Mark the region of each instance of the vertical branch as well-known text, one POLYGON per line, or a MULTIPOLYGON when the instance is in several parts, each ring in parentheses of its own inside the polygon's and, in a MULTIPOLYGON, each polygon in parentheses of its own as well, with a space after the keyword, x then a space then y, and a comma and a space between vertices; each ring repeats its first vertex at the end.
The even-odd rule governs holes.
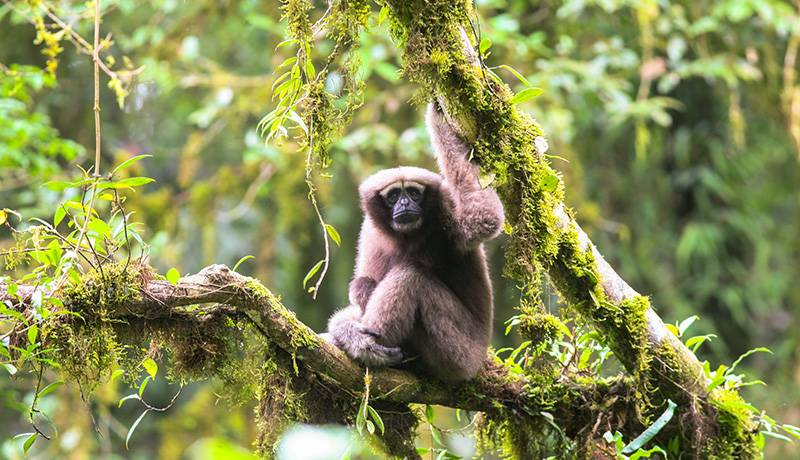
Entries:
MULTIPOLYGON (((92 52, 94 67, 94 101, 95 129, 95 160, 94 177, 97 178, 100 176, 99 172, 101 153, 100 117, 99 94, 99 39, 100 17, 100 0, 95 0, 94 4, 95 8, 94 23, 94 39, 92 52)), ((94 201, 95 193, 93 193, 92 202, 94 201)), ((90 209, 93 207, 90 203, 90 209)))
MULTIPOLYGON (((95 159, 92 188, 92 193, 88 207, 85 211, 86 215, 84 221, 78 240, 75 246, 75 254, 72 258, 77 259, 80 252, 83 241, 88 231, 88 227, 97 193, 97 187, 100 177, 99 171, 101 154, 101 146, 99 90, 100 86, 99 77, 99 68, 100 64, 99 49, 100 5, 100 0, 95 0, 94 5, 95 9, 94 20, 94 37, 92 50, 92 54, 94 66, 94 105, 93 109, 95 118, 95 159)), ((70 275, 66 270, 56 284, 56 289, 60 288, 70 275)), ((94 256, 94 262, 102 275, 102 269, 99 258, 93 250, 94 256)))

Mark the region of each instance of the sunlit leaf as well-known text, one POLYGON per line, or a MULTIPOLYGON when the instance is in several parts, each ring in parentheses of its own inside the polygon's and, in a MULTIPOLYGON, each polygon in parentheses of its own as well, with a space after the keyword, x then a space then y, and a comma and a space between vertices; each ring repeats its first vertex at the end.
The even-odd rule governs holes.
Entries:
POLYGON ((138 393, 139 397, 141 397, 149 381, 151 380, 152 376, 149 376, 145 378, 139 388, 138 393))
POLYGON ((137 400, 141 400, 140 396, 137 394, 132 394, 130 395, 129 395, 120 399, 118 408, 119 407, 121 407, 122 403, 128 400, 136 399, 137 400))
POLYGON ((149 157, 153 156, 148 154, 142 154, 144 155, 139 155, 131 158, 125 161, 118 166, 112 171, 112 175, 117 173, 117 172, 122 170, 143 159, 149 157))
POLYGON ((551 174, 542 179, 542 190, 550 192, 555 190, 558 186, 559 182, 559 177, 553 174, 551 174))
POLYGON ((321 260, 307 273, 303 281, 303 288, 305 289, 308 281, 313 277, 322 266, 325 261, 321 260))
POLYGON ((144 417, 149 411, 150 410, 145 410, 137 419, 134 423, 129 430, 125 441, 126 449, 128 449, 128 444, 131 437, 136 428, 141 421, 144 417))
POLYGON ((174 286, 176 286, 180 278, 180 274, 178 270, 175 268, 170 268, 166 274, 166 277, 169 282, 174 286))
POLYGON ((243 257, 235 264, 235 265, 232 270, 234 273, 241 263, 249 259, 254 259, 254 256, 250 255, 248 255, 243 257))
POLYGON ((325 228, 326 228, 327 232, 336 244, 339 246, 341 245, 341 238, 339 234, 336 230, 332 225, 326 224, 325 228))
POLYGON ((540 88, 532 87, 524 89, 515 95, 511 100, 511 104, 518 104, 526 101, 536 97, 544 92, 544 90, 540 88))
POLYGON ((501 65, 500 67, 505 69, 509 71, 513 74, 529 88, 532 88, 532 85, 519 73, 516 70, 511 67, 507 65, 501 65))
POLYGON ((155 182, 155 180, 151 178, 145 177, 134 177, 132 178, 124 179, 116 183, 132 187, 143 185, 148 183, 155 182))
POLYGON ((24 443, 23 447, 24 453, 25 458, 30 448, 38 437, 40 435, 37 433, 32 433, 27 439, 24 443))
POLYGON ((389 8, 387 6, 383 6, 380 11, 377 22, 378 25, 382 24, 382 23, 386 18, 387 17, 389 12, 389 8))
POLYGON ((432 424, 434 422, 435 418, 435 412, 433 406, 429 405, 426 405, 425 413, 427 422, 432 424))
POLYGON ((492 41, 488 38, 484 38, 481 42, 479 46, 479 50, 481 55, 485 54, 488 49, 492 46, 492 41))
POLYGON ((158 369, 158 365, 152 358, 147 358, 142 362, 142 366, 151 377, 155 379, 158 369))

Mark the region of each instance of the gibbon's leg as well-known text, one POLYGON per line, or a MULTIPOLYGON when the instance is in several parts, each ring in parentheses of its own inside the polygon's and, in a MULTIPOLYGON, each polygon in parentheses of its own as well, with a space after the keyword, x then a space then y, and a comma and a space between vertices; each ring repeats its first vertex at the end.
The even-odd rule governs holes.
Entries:
POLYGON ((432 374, 443 381, 456 381, 471 379, 481 367, 489 344, 491 315, 480 319, 469 311, 448 287, 427 271, 408 267, 400 269, 395 268, 379 283, 362 318, 363 325, 381 334, 383 344, 389 346, 399 346, 410 339, 412 348, 418 351, 426 369, 432 374))
POLYGON ((368 332, 377 338, 380 343, 388 347, 400 347, 410 336, 417 317, 418 299, 419 290, 417 286, 424 277, 418 269, 404 265, 395 265, 378 283, 367 302, 361 322, 368 332))
POLYGON ((398 363, 403 359, 402 350, 398 347, 388 347, 375 342, 380 335, 361 324, 362 308, 358 305, 350 305, 335 313, 328 321, 328 332, 320 335, 324 339, 334 344, 352 358, 368 366, 383 367, 398 363))
POLYGON ((465 307, 449 288, 435 278, 426 277, 420 291, 420 319, 422 323, 422 330, 415 335, 420 342, 416 344, 428 371, 443 381, 456 381, 472 379, 481 367, 488 348, 491 332, 490 319, 477 317, 465 307))

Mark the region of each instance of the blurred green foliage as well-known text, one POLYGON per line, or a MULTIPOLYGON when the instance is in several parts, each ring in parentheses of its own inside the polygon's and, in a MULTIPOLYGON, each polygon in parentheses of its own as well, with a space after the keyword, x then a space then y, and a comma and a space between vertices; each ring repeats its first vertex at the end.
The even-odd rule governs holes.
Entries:
MULTIPOLYGON (((638 0, 477 0, 481 35, 491 40, 487 66, 511 65, 544 94, 521 105, 535 116, 547 132, 555 167, 564 173, 568 203, 601 252, 637 291, 650 295, 665 323, 699 315, 696 332, 719 336, 699 349, 700 357, 727 363, 754 346, 769 347, 775 355, 757 354, 746 361, 770 387, 749 389, 746 397, 785 423, 800 425, 800 364, 800 288, 800 80, 796 65, 800 30, 800 3, 774 0, 638 0)), ((104 3, 103 31, 113 33, 112 56, 146 68, 133 80, 124 108, 102 79, 103 165, 100 172, 141 153, 154 156, 133 166, 128 174, 155 178, 156 182, 127 195, 126 210, 145 226, 143 237, 151 246, 150 263, 165 273, 170 266, 190 274, 211 263, 233 264, 250 253, 237 271, 261 279, 314 330, 323 330, 329 313, 345 305, 360 220, 356 190, 359 181, 378 169, 405 164, 434 168, 419 108, 407 104, 416 89, 399 77, 398 53, 382 23, 362 38, 364 104, 330 150, 332 179, 317 179, 317 196, 324 218, 338 230, 343 244, 333 250, 330 269, 315 301, 302 287, 303 277, 324 254, 322 230, 306 194, 305 159, 290 135, 281 146, 265 146, 255 126, 274 106, 270 88, 281 71, 272 73, 293 51, 276 47, 285 37, 277 3, 255 1, 195 2, 122 0, 104 3)), ((25 217, 49 219, 62 196, 40 186, 43 181, 73 179, 93 164, 92 76, 90 59, 65 41, 53 79, 34 27, 7 5, 26 11, 28 3, 15 1, 0 5, 0 208, 16 209, 25 217)), ((84 402, 63 387, 42 399, 62 431, 55 441, 33 447, 33 458, 209 458, 195 442, 225 450, 230 441, 248 447, 255 434, 249 406, 232 410, 215 406, 214 382, 188 387, 173 410, 145 419, 124 451, 125 434, 139 412, 116 405, 122 390, 104 386, 89 402, 105 438, 96 436, 84 402)), ((29 383, 0 378, 0 459, 21 458, 21 446, 8 440, 26 429, 29 383)), ((502 240, 488 246, 495 279, 497 325, 494 344, 517 348, 520 339, 504 335, 502 322, 514 314, 516 288, 497 276, 503 263, 502 240)), ((165 406, 175 391, 160 380, 147 388, 165 406)), ((767 445, 767 456, 786 456, 795 447, 777 442, 767 445)), ((12 233, 0 227, 0 252, 14 246, 12 233)), ((525 84, 500 67, 496 71, 518 92, 525 84)), ((91 21, 75 21, 74 29, 84 36, 91 36, 91 21)), ((313 58, 322 65, 328 43, 318 43, 313 58)), ((26 267, 0 267, 0 274, 19 275, 26 267)), ((9 221, 19 229, 31 225, 12 216, 9 221)), ((70 18, 70 3, 65 1, 59 13, 70 18)), ((554 296, 545 300, 549 309, 558 309, 554 296)), ((326 2, 313 2, 321 16, 326 2)))

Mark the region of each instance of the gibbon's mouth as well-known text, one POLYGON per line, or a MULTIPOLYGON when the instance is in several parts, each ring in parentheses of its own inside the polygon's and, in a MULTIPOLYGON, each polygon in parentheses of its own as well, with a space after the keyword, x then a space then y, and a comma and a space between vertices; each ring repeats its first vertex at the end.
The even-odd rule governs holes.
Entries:
POLYGON ((395 231, 402 232, 411 232, 419 229, 422 225, 422 218, 419 214, 411 212, 404 213, 401 213, 393 217, 391 224, 395 231))
POLYGON ((422 219, 420 218, 419 213, 413 212, 402 212, 393 216, 393 220, 398 224, 402 225, 406 225, 413 224, 422 219))

